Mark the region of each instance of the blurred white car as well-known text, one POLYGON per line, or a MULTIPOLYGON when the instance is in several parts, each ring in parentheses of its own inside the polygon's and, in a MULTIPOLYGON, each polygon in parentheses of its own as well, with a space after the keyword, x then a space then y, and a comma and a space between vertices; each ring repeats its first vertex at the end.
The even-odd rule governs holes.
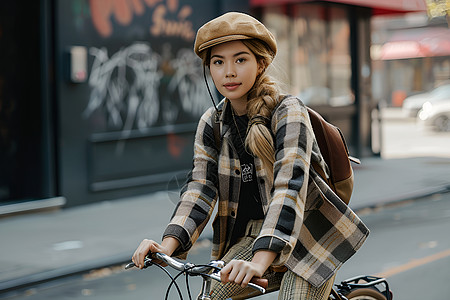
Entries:
POLYGON ((447 101, 429 102, 424 103, 422 109, 419 111, 418 118, 422 126, 431 128, 435 130, 440 131, 450 132, 450 99, 447 99, 447 101))
POLYGON ((450 84, 446 84, 438 87, 428 92, 414 95, 407 97, 403 102, 402 106, 402 110, 403 114, 407 117, 416 117, 418 113, 421 109, 424 104, 429 101, 433 103, 450 99, 450 84))
POLYGON ((302 91, 298 96, 299 98, 305 105, 312 106, 328 105, 333 106, 343 106, 352 104, 354 101, 353 95, 349 92, 348 94, 339 96, 332 96, 332 92, 329 88, 321 86, 311 86, 302 91))

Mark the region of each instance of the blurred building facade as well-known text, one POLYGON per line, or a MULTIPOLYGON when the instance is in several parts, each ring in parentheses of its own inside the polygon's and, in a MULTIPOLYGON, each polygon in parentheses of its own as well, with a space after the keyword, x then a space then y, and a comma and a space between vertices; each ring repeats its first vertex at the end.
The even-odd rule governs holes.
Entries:
POLYGON ((211 105, 202 76, 201 63, 192 50, 196 30, 206 21, 224 12, 233 10, 251 13, 262 21, 275 33, 280 49, 274 72, 285 84, 285 91, 297 95, 342 129, 353 154, 359 156, 371 155, 371 111, 376 105, 371 94, 372 71, 370 55, 371 18, 375 15, 424 11, 426 6, 422 0, 403 1, 397 0, 346 0, 324 1, 284 0, 240 0, 139 0, 133 1, 42 0, 38 1, 1 1, 0 6, 0 168, 0 205, 35 203, 37 207, 46 200, 57 199, 52 205, 74 206, 146 193, 168 188, 168 181, 179 185, 178 179, 190 169, 192 162, 193 136, 199 116, 211 105))
POLYGON ((401 106, 404 99, 413 94, 429 90, 445 83, 449 83, 450 77, 450 30, 445 16, 429 18, 426 13, 411 13, 404 16, 390 15, 373 18, 372 23, 373 34, 372 39, 373 79, 373 97, 384 102, 389 106, 401 106))

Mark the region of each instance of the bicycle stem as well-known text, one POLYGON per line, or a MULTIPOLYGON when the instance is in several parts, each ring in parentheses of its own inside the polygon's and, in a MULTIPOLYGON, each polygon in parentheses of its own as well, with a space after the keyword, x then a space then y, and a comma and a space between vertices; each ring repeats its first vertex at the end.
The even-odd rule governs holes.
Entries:
POLYGON ((197 296, 197 300, 211 300, 210 293, 211 284, 211 280, 209 276, 202 276, 203 279, 202 284, 201 291, 198 297, 197 296))

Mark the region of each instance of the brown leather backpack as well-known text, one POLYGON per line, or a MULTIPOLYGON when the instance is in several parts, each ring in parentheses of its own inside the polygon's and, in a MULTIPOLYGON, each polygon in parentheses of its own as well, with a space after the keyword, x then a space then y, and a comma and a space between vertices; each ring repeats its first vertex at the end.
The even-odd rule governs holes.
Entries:
POLYGON ((348 148, 343 135, 340 129, 326 121, 322 116, 311 108, 307 107, 310 119, 316 139, 322 155, 329 168, 330 175, 328 179, 326 177, 322 169, 318 165, 313 164, 314 168, 324 180, 341 199, 347 204, 349 203, 353 189, 353 185, 354 181, 353 172, 351 165, 351 161, 360 164, 360 160, 349 155, 348 148))

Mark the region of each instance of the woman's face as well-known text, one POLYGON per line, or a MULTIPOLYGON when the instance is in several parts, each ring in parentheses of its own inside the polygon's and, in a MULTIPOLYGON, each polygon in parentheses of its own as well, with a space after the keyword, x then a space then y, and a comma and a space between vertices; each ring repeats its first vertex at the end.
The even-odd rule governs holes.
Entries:
POLYGON ((214 46, 211 50, 210 71, 212 78, 218 91, 232 102, 247 102, 247 94, 254 84, 259 71, 257 59, 253 53, 240 41, 231 41, 214 46))

